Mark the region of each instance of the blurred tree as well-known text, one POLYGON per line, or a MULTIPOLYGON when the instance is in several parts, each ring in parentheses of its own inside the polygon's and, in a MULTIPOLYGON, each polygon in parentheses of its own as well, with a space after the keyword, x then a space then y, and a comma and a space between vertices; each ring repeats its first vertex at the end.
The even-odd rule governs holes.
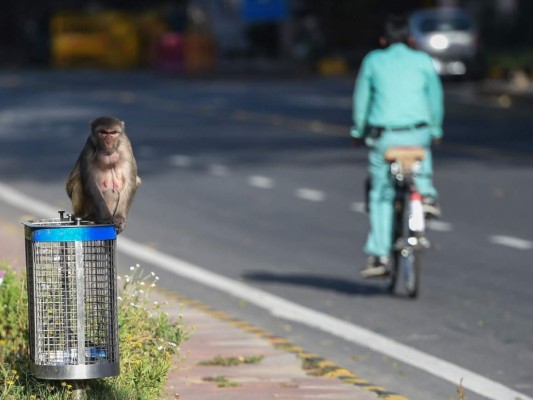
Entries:
POLYGON ((510 13, 502 13, 502 12, 496 1, 480 1, 470 0, 465 3, 476 9, 476 13, 480 22, 485 45, 490 48, 503 48, 508 49, 530 47, 533 40, 533 25, 530 21, 533 11, 533 1, 529 0, 519 0, 515 11, 510 13))

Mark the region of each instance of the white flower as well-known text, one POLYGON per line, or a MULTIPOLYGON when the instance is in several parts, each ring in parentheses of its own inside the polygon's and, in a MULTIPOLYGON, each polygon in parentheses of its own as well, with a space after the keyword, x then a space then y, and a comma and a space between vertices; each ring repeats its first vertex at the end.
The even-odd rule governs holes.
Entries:
POLYGON ((140 266, 138 263, 134 266, 137 268, 141 267, 140 266))
POLYGON ((151 274, 154 278, 155 276, 155 272, 152 271, 151 274))
POLYGON ((154 305, 158 305, 159 304, 158 301, 154 301, 153 303, 154 305))
POLYGON ((118 296, 117 295, 117 299, 120 301, 122 301, 122 297, 118 296))
POLYGON ((130 266, 129 270, 130 269, 132 271, 136 270, 135 269, 135 267, 134 266, 130 266))
POLYGON ((170 346, 175 347, 177 347, 177 344, 172 342, 168 342, 170 346))
POLYGON ((122 279, 120 275, 117 275, 117 280, 121 280, 122 279))
POLYGON ((164 349, 164 346, 158 346, 157 349, 158 350, 160 351, 164 349))
POLYGON ((144 286, 145 284, 145 282, 140 282, 140 286, 144 286))
POLYGON ((139 290, 139 292, 140 294, 144 294, 144 291, 143 290, 139 290))
POLYGON ((153 283, 149 286, 151 287, 155 287, 156 285, 157 284, 153 283))

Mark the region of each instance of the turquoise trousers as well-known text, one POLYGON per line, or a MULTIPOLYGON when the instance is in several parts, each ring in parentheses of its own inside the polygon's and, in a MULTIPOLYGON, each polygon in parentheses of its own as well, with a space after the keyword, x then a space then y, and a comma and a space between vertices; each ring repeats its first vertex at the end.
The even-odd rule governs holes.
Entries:
POLYGON ((378 256, 389 256, 392 245, 392 227, 394 191, 394 186, 390 171, 390 164, 385 161, 384 153, 388 148, 396 146, 423 146, 426 150, 426 156, 422 161, 421 168, 415 179, 415 183, 419 192, 424 196, 437 197, 437 192, 433 184, 432 177, 433 173, 432 166, 432 158, 430 146, 431 142, 431 135, 429 129, 424 128, 398 132, 384 131, 380 138, 375 140, 370 145, 369 156, 369 172, 371 180, 371 187, 369 195, 369 206, 370 228, 364 251, 369 255, 378 256))

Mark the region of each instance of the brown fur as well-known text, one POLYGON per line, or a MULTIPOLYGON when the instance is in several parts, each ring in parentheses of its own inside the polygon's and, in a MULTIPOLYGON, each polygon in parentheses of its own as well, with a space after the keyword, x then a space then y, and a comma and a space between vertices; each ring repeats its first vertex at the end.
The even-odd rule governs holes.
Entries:
POLYGON ((142 180, 137 176, 137 167, 130 142, 125 132, 124 122, 112 117, 99 117, 91 123, 91 133, 86 143, 68 177, 66 185, 66 191, 72 202, 72 208, 76 216, 97 223, 113 223, 119 234, 126 226, 127 215, 137 189, 142 180))

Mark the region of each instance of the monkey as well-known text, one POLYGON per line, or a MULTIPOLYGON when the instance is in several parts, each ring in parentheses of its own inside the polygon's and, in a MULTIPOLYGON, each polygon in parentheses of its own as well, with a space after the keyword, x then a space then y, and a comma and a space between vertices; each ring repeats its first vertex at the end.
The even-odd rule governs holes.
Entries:
POLYGON ((86 220, 100 224, 114 224, 117 234, 122 232, 126 226, 127 216, 137 189, 142 181, 137 175, 137 166, 130 141, 125 131, 125 123, 117 118, 108 116, 103 116, 97 118, 90 123, 90 134, 82 150, 69 175, 66 184, 66 191, 71 201, 74 214, 86 220))

